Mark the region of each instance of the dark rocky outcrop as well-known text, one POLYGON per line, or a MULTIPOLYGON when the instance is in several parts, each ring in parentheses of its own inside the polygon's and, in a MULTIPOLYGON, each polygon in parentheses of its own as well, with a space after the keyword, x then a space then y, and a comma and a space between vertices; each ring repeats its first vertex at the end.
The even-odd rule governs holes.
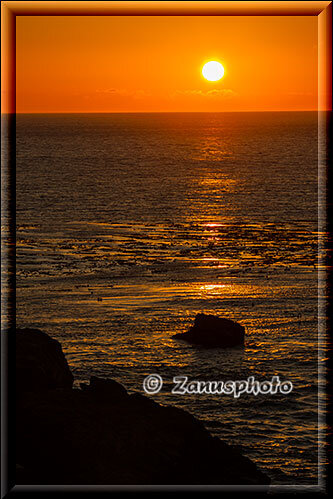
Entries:
MULTIPOLYGON (((61 388, 45 384, 43 390, 39 384, 38 391, 23 391, 18 399, 16 440, 17 472, 17 484, 89 484, 100 485, 225 484, 268 484, 269 480, 250 459, 246 458, 235 448, 210 435, 201 422, 185 411, 175 407, 161 406, 149 398, 138 393, 129 395, 124 387, 115 381, 92 377, 89 385, 84 384, 81 389, 68 389, 68 382, 61 388)), ((33 335, 26 331, 25 344, 29 343, 29 337, 35 346, 40 340, 40 352, 44 347, 44 335, 33 335)), ((50 341, 55 351, 48 359, 55 359, 55 367, 59 365, 59 343, 50 341)), ((20 350, 20 364, 24 351, 20 350)))
POLYGON ((222 348, 232 347, 244 344, 245 328, 239 324, 229 319, 221 318, 211 315, 201 313, 196 316, 194 324, 187 332, 173 335, 172 338, 177 339, 184 340, 190 343, 200 345, 207 347, 224 347, 222 348))
POLYGON ((60 343, 43 332, 37 329, 16 329, 16 379, 17 393, 29 391, 39 391, 47 389, 71 389, 72 387, 74 378, 69 368, 60 343))

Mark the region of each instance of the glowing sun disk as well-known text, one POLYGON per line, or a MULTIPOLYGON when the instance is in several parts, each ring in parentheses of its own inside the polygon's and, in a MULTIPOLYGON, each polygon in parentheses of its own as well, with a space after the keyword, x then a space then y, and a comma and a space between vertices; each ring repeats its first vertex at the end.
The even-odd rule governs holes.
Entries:
POLYGON ((224 73, 224 69, 221 63, 220 63, 216 61, 212 61, 205 63, 202 69, 202 74, 204 78, 210 81, 217 81, 221 79, 223 77, 224 73))

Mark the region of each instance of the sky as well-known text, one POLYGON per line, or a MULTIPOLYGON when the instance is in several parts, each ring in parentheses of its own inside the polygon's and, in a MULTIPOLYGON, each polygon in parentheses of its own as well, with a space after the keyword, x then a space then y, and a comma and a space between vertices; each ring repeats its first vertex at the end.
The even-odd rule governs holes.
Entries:
POLYGON ((272 111, 317 110, 317 16, 93 16, 17 16, 16 21, 16 104, 18 113, 91 112, 153 112, 272 111), (210 60, 221 61, 225 71, 224 77, 215 83, 204 79, 201 72, 203 64, 210 60))

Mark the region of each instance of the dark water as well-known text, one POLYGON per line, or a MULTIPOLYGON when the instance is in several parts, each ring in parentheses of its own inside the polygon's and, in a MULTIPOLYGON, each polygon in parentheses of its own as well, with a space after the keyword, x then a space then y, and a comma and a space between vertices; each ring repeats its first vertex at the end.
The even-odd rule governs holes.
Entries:
POLYGON ((17 127, 17 321, 20 326, 37 326, 60 340, 78 381, 86 380, 91 374, 118 379, 130 391, 142 391, 142 381, 147 374, 159 373, 165 381, 162 391, 153 398, 161 403, 170 403, 183 407, 202 419, 212 432, 228 442, 236 444, 279 484, 316 484, 318 480, 318 321, 318 277, 317 254, 318 204, 317 115, 313 113, 196 113, 190 114, 38 115, 19 115, 17 127), (186 374, 190 379, 239 380, 252 376, 261 381, 276 375, 293 383, 294 389, 289 395, 244 395, 237 399, 226 395, 171 395, 172 377, 186 374), (245 349, 207 350, 171 340, 171 334, 188 329, 197 313, 202 311, 231 318, 246 326, 245 349))

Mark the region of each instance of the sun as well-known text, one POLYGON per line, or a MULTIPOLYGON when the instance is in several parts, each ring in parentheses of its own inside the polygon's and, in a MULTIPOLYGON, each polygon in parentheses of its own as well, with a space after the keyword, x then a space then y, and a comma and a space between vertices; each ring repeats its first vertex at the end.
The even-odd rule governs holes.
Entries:
POLYGON ((205 64, 204 65, 202 69, 202 74, 204 78, 210 81, 217 81, 221 79, 223 77, 224 73, 224 69, 221 63, 220 63, 216 61, 210 61, 205 64))

